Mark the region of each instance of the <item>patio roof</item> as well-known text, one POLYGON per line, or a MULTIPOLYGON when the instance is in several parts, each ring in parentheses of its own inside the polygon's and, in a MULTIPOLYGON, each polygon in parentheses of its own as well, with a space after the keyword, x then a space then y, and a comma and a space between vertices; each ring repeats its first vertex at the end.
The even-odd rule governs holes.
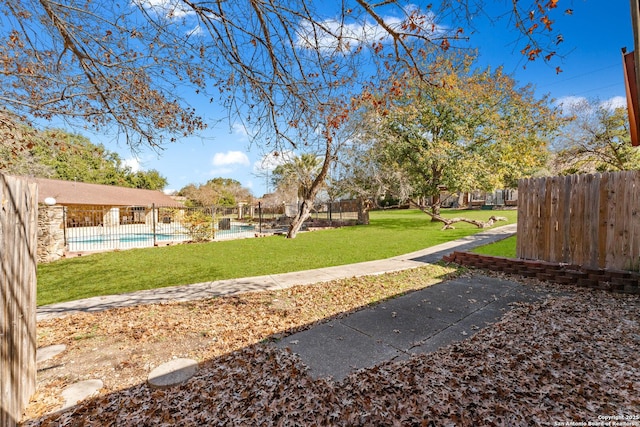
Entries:
POLYGON ((179 207, 183 205, 160 191, 130 188, 115 186, 39 178, 24 177, 29 181, 37 183, 38 189, 38 202, 42 204, 47 197, 53 197, 58 205, 85 205, 108 206, 149 206, 153 205, 162 206, 179 207))

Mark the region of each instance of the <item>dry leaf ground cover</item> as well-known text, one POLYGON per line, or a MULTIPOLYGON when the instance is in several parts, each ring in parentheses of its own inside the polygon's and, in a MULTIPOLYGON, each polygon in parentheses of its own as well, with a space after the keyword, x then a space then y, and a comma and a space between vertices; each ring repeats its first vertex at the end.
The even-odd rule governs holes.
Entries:
POLYGON ((546 302, 516 306, 498 323, 484 329, 469 339, 434 352, 356 372, 338 384, 328 379, 313 380, 295 355, 269 346, 269 341, 393 295, 432 284, 461 271, 442 266, 429 266, 405 272, 193 302, 155 305, 76 315, 39 323, 39 346, 67 343, 67 351, 39 367, 38 390, 25 414, 24 425, 122 426, 271 425, 466 425, 550 425, 571 422, 599 422, 605 417, 631 417, 627 422, 640 424, 640 301, 639 297, 528 282, 526 286, 540 286, 549 292, 546 302), (198 373, 188 383, 165 390, 150 389, 144 382, 150 370, 174 357, 193 357, 201 363, 198 373), (74 381, 101 378, 105 385, 99 396, 87 400, 66 412, 42 415, 60 406, 59 392, 74 381))

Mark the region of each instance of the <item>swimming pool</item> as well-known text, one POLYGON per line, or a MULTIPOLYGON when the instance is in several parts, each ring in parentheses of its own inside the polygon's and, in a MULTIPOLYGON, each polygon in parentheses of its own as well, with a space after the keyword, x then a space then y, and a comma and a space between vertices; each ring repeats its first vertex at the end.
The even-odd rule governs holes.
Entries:
POLYGON ((233 224, 230 229, 226 230, 215 230, 215 239, 237 238, 244 237, 255 234, 256 230, 256 226, 249 224, 233 224))
MULTIPOLYGON (((82 244, 101 244, 107 242, 119 241, 120 243, 135 242, 145 242, 149 240, 153 240, 154 233, 128 233, 126 234, 122 234, 98 235, 84 238, 84 237, 69 238, 67 243, 82 244)), ((156 240, 185 240, 189 237, 186 235, 164 234, 156 233, 156 240)))
MULTIPOLYGON (((129 248, 154 246, 154 233, 128 233, 122 234, 106 233, 73 237, 67 238, 68 251, 72 252, 105 250, 114 249, 125 249, 129 248)), ((182 241, 189 240, 189 236, 185 234, 175 234, 155 233, 155 242, 161 242, 182 241)))
MULTIPOLYGON (((83 252, 113 250, 145 247, 149 247, 159 243, 181 242, 191 240, 190 236, 184 229, 180 229, 170 232, 156 232, 154 241, 154 233, 145 231, 141 232, 126 230, 122 232, 112 229, 106 229, 98 227, 88 227, 84 228, 74 229, 70 236, 66 239, 69 252, 83 252)), ((240 238, 252 237, 256 230, 254 226, 250 224, 232 224, 229 230, 216 230, 214 239, 219 240, 226 240, 240 238)))

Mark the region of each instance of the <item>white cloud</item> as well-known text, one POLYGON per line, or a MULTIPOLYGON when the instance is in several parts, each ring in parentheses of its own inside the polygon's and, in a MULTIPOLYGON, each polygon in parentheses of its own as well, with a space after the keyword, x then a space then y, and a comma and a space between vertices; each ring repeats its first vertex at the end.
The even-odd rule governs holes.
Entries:
POLYGON ((568 110, 574 107, 588 102, 587 98, 582 97, 572 96, 567 96, 557 99, 555 102, 556 105, 562 107, 567 110, 568 110))
POLYGON ((243 140, 249 140, 249 133, 245 126, 242 124, 238 123, 234 123, 231 130, 234 135, 238 136, 243 140))
POLYGON ((191 30, 187 32, 187 36, 200 36, 204 34, 204 32, 201 26, 197 25, 191 30))
POLYGON ((132 172, 137 172, 143 169, 138 158, 129 158, 122 161, 123 165, 130 168, 132 172))
POLYGON ((183 2, 179 0, 132 0, 143 8, 153 11, 159 15, 163 15, 172 18, 179 18, 194 13, 189 8, 185 7, 183 2))
MULTIPOLYGON (((381 42, 386 43, 391 41, 389 34, 380 24, 368 21, 348 23, 335 19, 328 19, 318 23, 303 21, 297 31, 297 45, 302 48, 315 49, 325 52, 331 52, 340 51, 345 52, 352 51, 362 44, 366 43, 381 42)), ((435 23, 435 15, 429 12, 422 15, 426 18, 423 22, 413 22, 422 27, 423 34, 436 36, 445 29, 435 23)), ((387 16, 382 18, 388 27, 399 30, 405 22, 400 18, 387 16)), ((411 5, 404 9, 408 16, 417 10, 417 6, 411 5)))
POLYGON ((609 100, 602 102, 602 105, 605 106, 610 109, 613 110, 617 108, 626 108, 627 106, 627 102, 626 97, 618 96, 614 97, 609 99, 609 100))
MULTIPOLYGON (((570 113, 577 110, 587 108, 591 108, 591 105, 588 99, 584 97, 574 96, 566 96, 555 101, 556 105, 562 108, 564 112, 570 113)), ((620 96, 616 96, 599 103, 600 106, 605 107, 612 110, 620 107, 625 108, 627 107, 627 102, 625 97, 620 96)))
POLYGON ((295 157, 295 153, 292 151, 285 151, 280 153, 276 156, 273 152, 265 155, 260 159, 254 163, 253 168, 254 173, 259 174, 272 171, 274 169, 278 166, 283 164, 295 157))
POLYGON ((240 151, 228 151, 225 153, 216 153, 213 158, 212 163, 215 166, 220 167, 234 165, 250 166, 250 161, 247 155, 240 151))

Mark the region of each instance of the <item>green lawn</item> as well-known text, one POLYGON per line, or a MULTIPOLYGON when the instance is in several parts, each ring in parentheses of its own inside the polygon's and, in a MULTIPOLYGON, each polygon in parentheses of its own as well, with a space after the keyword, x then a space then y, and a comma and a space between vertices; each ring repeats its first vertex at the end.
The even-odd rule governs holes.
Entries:
MULTIPOLYGON (((140 290, 226 279, 288 272, 381 259, 411 252, 476 233, 481 230, 466 223, 456 224, 456 230, 440 231, 442 224, 431 222, 428 216, 417 210, 372 211, 370 226, 358 226, 299 234, 296 239, 290 240, 280 236, 131 250, 96 254, 62 260, 38 266, 38 305, 42 305, 101 295, 116 294, 140 290)), ((501 225, 516 222, 516 211, 445 211, 444 215, 449 217, 462 216, 485 220, 492 214, 507 217, 510 221, 497 223, 501 225)))
POLYGON ((512 236, 503 240, 487 245, 472 250, 472 252, 485 255, 496 256, 510 258, 516 258, 516 236, 512 236))

